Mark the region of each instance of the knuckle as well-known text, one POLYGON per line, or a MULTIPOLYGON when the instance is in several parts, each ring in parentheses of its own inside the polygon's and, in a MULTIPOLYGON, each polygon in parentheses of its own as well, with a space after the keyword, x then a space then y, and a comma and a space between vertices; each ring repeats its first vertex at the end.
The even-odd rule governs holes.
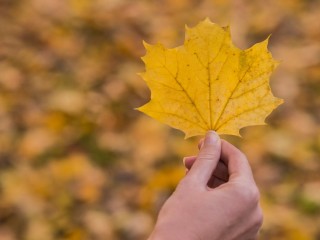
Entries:
POLYGON ((234 157, 238 159, 247 159, 246 155, 239 149, 238 148, 234 148, 231 153, 233 157, 234 157))
POLYGON ((239 188, 239 194, 243 201, 248 204, 253 205, 258 205, 258 204, 260 200, 260 194, 259 190, 256 185, 251 186, 249 187, 246 185, 241 188, 239 188))
POLYGON ((212 152, 210 149, 207 151, 203 151, 202 154, 199 155, 197 160, 200 161, 209 161, 216 160, 218 158, 218 154, 216 152, 212 152))
POLYGON ((239 156, 237 157, 246 158, 246 156, 240 149, 236 149, 236 154, 239 156))
POLYGON ((254 225, 258 228, 256 229, 259 230, 263 223, 263 213, 261 208, 259 207, 256 212, 255 217, 254 225))
POLYGON ((253 203, 258 204, 260 200, 260 194, 259 190, 257 186, 253 186, 255 187, 252 187, 250 195, 251 195, 251 200, 252 198, 253 203))

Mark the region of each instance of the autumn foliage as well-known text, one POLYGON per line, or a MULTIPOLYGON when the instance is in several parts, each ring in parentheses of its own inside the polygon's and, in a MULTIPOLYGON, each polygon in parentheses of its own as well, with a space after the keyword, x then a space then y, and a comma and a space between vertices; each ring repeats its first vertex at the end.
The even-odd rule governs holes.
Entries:
POLYGON ((257 1, 187 0, 140 1, 124 0, 34 0, 22 1, 1 0, 0 5, 0 240, 45 240, 68 239, 72 240, 145 239, 152 228, 159 208, 184 174, 181 160, 183 156, 196 154, 199 137, 194 137, 184 140, 183 133, 158 122, 134 109, 149 101, 150 93, 145 82, 136 74, 146 71, 142 58, 146 53, 142 40, 155 47, 159 41, 169 50, 184 43, 184 24, 192 28, 207 17, 220 26, 230 26, 233 45, 240 49, 248 49, 255 44, 269 38, 268 49, 281 63, 271 76, 270 85, 274 94, 285 102, 266 119, 268 125, 244 128, 240 132, 243 138, 227 137, 229 141, 236 145, 248 156, 260 190, 265 218, 260 240, 309 240, 318 239, 320 235, 320 126, 320 91, 319 86, 320 70, 320 30, 319 26, 320 1, 284 0, 257 1))

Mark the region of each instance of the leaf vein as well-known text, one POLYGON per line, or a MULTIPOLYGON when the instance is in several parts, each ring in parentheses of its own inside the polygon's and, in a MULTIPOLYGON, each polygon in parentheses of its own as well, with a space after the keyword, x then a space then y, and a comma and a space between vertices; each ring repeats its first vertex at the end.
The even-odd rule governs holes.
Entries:
POLYGON ((191 97, 188 92, 178 80, 178 70, 176 75, 173 75, 169 69, 164 65, 163 64, 163 68, 167 70, 168 72, 180 87, 182 91, 187 97, 191 104, 194 108, 200 117, 203 122, 207 127, 208 129, 209 127, 209 126, 207 122, 205 120, 200 111, 191 97))
POLYGON ((238 81, 236 85, 233 90, 232 90, 230 95, 227 99, 227 100, 220 113, 216 121, 214 129, 215 130, 217 131, 217 126, 224 112, 230 101, 230 100, 232 97, 234 93, 239 86, 243 79, 246 75, 252 66, 253 64, 253 62, 252 62, 243 75, 238 81))
POLYGON ((187 122, 191 123, 196 126, 200 127, 202 130, 206 130, 207 129, 203 126, 198 123, 200 122, 196 122, 192 121, 191 120, 181 116, 175 113, 174 113, 163 111, 162 112, 160 111, 149 110, 149 112, 152 112, 160 114, 165 114, 170 115, 177 118, 181 119, 187 122))
POLYGON ((259 85, 252 88, 236 96, 230 98, 231 100, 239 98, 247 94, 252 92, 261 87, 269 83, 265 82, 261 83, 263 84, 259 84, 259 85))
POLYGON ((262 108, 270 105, 270 103, 262 105, 260 105, 256 106, 252 108, 247 109, 237 114, 232 116, 219 125, 216 129, 217 132, 222 126, 227 125, 225 124, 236 118, 246 113, 251 112, 257 109, 261 109, 262 108))

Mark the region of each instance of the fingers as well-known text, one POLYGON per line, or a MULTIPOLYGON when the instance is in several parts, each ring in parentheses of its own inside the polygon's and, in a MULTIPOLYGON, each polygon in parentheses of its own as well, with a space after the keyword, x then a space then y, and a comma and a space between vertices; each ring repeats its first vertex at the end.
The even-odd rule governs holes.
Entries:
MULTIPOLYGON (((241 151, 231 144, 224 140, 221 140, 221 153, 220 162, 213 161, 214 168, 213 173, 211 172, 211 175, 208 180, 208 185, 216 186, 217 184, 213 184, 212 181, 216 182, 221 181, 227 182, 229 179, 233 181, 238 181, 240 178, 254 182, 252 174, 251 168, 246 157, 241 151), (218 178, 218 180, 214 179, 218 178)), ((189 170, 193 168, 192 166, 197 162, 197 156, 184 157, 184 163, 185 167, 189 170)), ((199 157, 201 152, 205 152, 201 158, 206 158, 206 154, 208 147, 205 147, 206 139, 200 139, 198 146, 200 150, 199 157), (206 150, 202 150, 202 148, 206 148, 206 150)), ((212 164, 210 169, 210 166, 208 171, 205 172, 212 171, 212 164)), ((218 154, 210 152, 209 155, 213 155, 218 154)), ((205 179, 207 179, 208 175, 205 175, 205 179)), ((210 162, 209 160, 204 162, 210 162)), ((218 184, 221 185, 221 182, 218 184)))
POLYGON ((189 170, 190 170, 197 157, 198 156, 187 156, 189 157, 184 157, 183 159, 183 163, 185 167, 189 170))
POLYGON ((247 180, 253 180, 253 178, 251 168, 246 157, 241 151, 231 144, 229 142, 222 140, 221 143, 221 161, 222 161, 228 166, 229 180, 232 181, 236 181, 240 178, 247 180))
POLYGON ((212 188, 212 189, 217 187, 227 182, 223 180, 222 180, 219 178, 212 176, 210 180, 209 181, 207 186, 210 188, 212 188))
POLYGON ((203 144, 204 140, 204 138, 200 139, 200 140, 198 144, 198 149, 200 150, 203 144))
MULTIPOLYGON (((227 182, 229 178, 228 168, 227 167, 223 161, 219 161, 216 167, 216 168, 213 173, 213 177, 216 177, 220 179, 225 182, 227 182)), ((198 156, 188 156, 183 159, 184 164, 187 169, 187 171, 189 171, 194 163, 197 157, 198 156)))
POLYGON ((219 136, 213 131, 208 131, 204 140, 198 156, 195 161, 187 176, 201 183, 205 187, 206 187, 208 182, 212 175, 219 161, 221 152, 221 142, 219 136))
POLYGON ((224 162, 220 161, 219 161, 215 170, 213 174, 215 176, 225 181, 228 181, 229 177, 228 168, 225 164, 224 162))

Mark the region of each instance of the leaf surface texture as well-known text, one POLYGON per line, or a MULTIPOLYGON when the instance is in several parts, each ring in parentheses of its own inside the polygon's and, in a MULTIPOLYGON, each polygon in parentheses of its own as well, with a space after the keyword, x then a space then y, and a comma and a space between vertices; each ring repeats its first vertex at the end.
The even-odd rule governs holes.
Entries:
POLYGON ((239 135, 239 130, 245 126, 265 124, 265 118, 283 101, 273 96, 269 83, 269 78, 278 63, 273 59, 271 53, 267 50, 268 39, 255 45, 248 49, 242 50, 234 46, 231 40, 229 27, 223 28, 206 19, 193 28, 186 27, 186 36, 184 45, 171 49, 167 49, 161 44, 151 45, 144 43, 147 52, 143 59, 147 70, 141 74, 151 91, 151 101, 137 109, 148 115, 175 128, 182 130, 189 137, 197 135, 203 135, 209 130, 214 130, 221 134, 239 135))

